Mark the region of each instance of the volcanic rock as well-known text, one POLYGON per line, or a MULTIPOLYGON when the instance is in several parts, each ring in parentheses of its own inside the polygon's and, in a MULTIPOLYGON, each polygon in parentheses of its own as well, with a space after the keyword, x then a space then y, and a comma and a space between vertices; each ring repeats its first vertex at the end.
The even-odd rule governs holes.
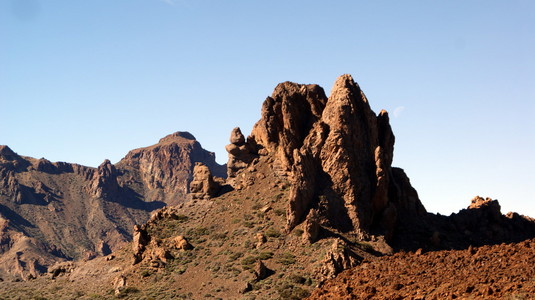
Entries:
MULTIPOLYGON (((390 127, 387 111, 382 111, 377 117, 371 109, 365 96, 350 75, 342 75, 337 80, 328 99, 322 88, 316 85, 303 85, 287 82, 278 85, 272 96, 267 98, 262 107, 262 118, 255 124, 247 143, 265 151, 274 159, 274 170, 280 174, 287 174, 291 184, 290 197, 287 212, 287 231, 291 230, 303 221, 311 209, 317 209, 318 218, 331 227, 344 232, 352 232, 362 239, 377 233, 391 237, 397 224, 398 210, 409 210, 410 214, 422 215, 426 212, 418 199, 409 199, 416 203, 411 207, 404 207, 406 200, 404 194, 411 194, 412 187, 404 181, 398 184, 391 168, 393 154, 394 136, 390 127), (401 187, 410 191, 399 190, 401 187)), ((238 170, 233 170, 228 172, 235 177, 238 170)))
POLYGON ((190 193, 193 199, 199 199, 210 198, 216 195, 221 188, 219 184, 215 182, 209 168, 205 165, 199 162, 198 161, 195 165, 193 172, 193 179, 190 184, 190 193))
POLYGON ((321 228, 319 222, 320 221, 318 215, 317 210, 313 209, 311 209, 306 218, 304 226, 303 236, 304 240, 310 243, 311 243, 315 242, 318 238, 319 233, 321 228))
POLYGON ((231 184, 235 182, 231 180, 236 176, 239 171, 245 168, 258 156, 255 152, 255 146, 251 144, 249 140, 246 141, 239 127, 237 127, 232 130, 230 137, 230 143, 225 148, 228 153, 229 157, 227 164, 227 174, 230 180, 231 184))

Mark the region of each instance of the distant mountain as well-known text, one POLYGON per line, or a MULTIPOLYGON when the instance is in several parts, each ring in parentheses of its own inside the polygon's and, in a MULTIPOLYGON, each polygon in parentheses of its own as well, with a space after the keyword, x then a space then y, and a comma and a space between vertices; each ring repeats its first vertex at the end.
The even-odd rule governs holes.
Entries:
POLYGON ((78 259, 90 259, 99 255, 107 255, 131 239, 133 226, 147 221, 152 211, 168 204, 178 204, 186 200, 195 162, 201 162, 209 166, 214 173, 224 177, 227 169, 217 164, 213 153, 204 150, 191 134, 186 132, 177 132, 162 139, 155 145, 130 151, 118 164, 112 165, 108 159, 96 168, 61 162, 53 163, 45 159, 36 159, 18 155, 7 146, 0 146, 0 278, 18 277, 25 279, 46 271, 48 266, 59 261, 78 259))

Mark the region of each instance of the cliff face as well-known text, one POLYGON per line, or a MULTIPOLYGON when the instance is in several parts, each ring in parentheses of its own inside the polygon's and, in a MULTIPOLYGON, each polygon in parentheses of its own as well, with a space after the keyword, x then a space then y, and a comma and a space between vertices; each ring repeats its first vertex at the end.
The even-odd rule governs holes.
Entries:
POLYGON ((179 132, 161 139, 159 143, 150 147, 133 150, 115 166, 108 159, 96 168, 61 162, 53 163, 47 160, 20 156, 6 146, 0 146, 0 278, 16 277, 21 278, 35 277, 55 262, 72 259, 91 259, 100 255, 107 255, 131 239, 131 228, 148 220, 151 211, 169 204, 177 204, 186 200, 195 162, 203 163, 212 168, 215 174, 224 174, 225 168, 216 163, 213 153, 204 150, 190 133, 179 132))

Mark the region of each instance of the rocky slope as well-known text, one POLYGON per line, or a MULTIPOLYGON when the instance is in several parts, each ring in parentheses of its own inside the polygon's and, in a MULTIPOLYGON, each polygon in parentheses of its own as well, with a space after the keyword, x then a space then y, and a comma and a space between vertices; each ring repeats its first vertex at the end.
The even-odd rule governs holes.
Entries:
POLYGON ((145 222, 149 218, 150 212, 167 204, 175 204, 185 201, 195 162, 202 162, 210 166, 218 174, 224 176, 225 168, 216 164, 213 153, 204 150, 190 133, 178 132, 164 138, 157 144, 150 147, 133 150, 115 166, 107 160, 96 168, 61 162, 53 163, 47 160, 20 156, 6 146, 0 146, 0 278, 13 278, 28 279, 46 271, 48 266, 59 261, 75 259, 91 259, 98 255, 107 255, 131 239, 131 229, 133 225, 145 222))
MULTIPOLYGON (((231 131, 226 181, 218 180, 205 164, 194 165, 194 178, 190 184, 191 200, 155 211, 148 222, 133 227, 133 240, 130 245, 108 256, 89 261, 55 266, 49 269, 49 278, 42 277, 30 282, 1 284, 6 290, 0 297, 12 294, 25 298, 37 294, 47 297, 107 298, 112 297, 167 299, 171 298, 270 299, 274 298, 297 299, 305 297, 317 286, 321 286, 342 271, 396 252, 419 249, 424 252, 446 249, 465 249, 470 246, 519 241, 535 237, 535 223, 532 219, 514 214, 503 215, 496 200, 476 197, 467 209, 449 217, 427 213, 403 169, 392 167, 394 138, 386 111, 374 113, 360 88, 348 74, 336 80, 329 98, 318 85, 304 85, 288 82, 279 84, 262 105, 262 116, 247 139, 238 127, 231 131)), ((118 163, 117 168, 129 173, 117 182, 147 182, 134 190, 150 199, 168 199, 149 188, 166 182, 165 171, 156 164, 144 164, 141 159, 151 154, 133 154, 129 163, 118 163)), ((101 173, 114 173, 107 166, 101 173)))

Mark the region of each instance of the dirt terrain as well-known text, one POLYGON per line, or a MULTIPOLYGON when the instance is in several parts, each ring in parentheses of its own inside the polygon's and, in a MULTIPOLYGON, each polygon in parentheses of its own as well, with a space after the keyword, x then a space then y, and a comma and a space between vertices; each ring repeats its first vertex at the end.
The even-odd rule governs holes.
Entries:
POLYGON ((357 267, 343 272, 336 278, 328 281, 320 288, 315 290, 308 299, 535 299, 535 238, 518 243, 489 246, 474 247, 464 250, 435 251, 426 253, 414 252, 400 252, 393 255, 366 261, 357 267))

